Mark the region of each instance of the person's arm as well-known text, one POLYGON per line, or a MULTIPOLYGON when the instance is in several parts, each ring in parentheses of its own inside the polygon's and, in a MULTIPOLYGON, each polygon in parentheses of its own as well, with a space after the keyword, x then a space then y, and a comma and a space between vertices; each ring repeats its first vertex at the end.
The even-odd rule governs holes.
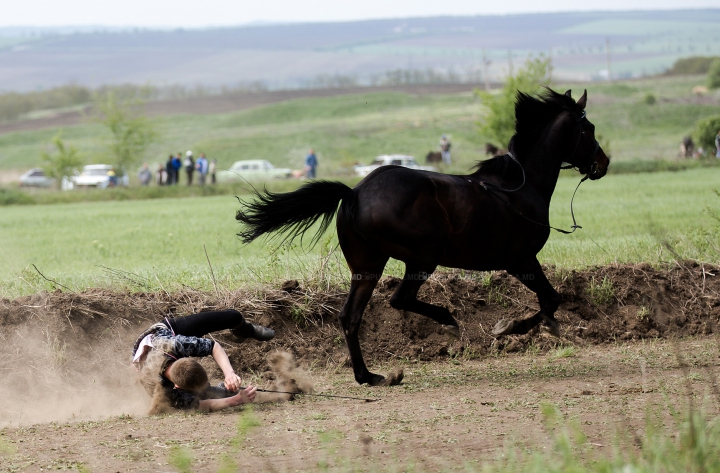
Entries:
POLYGON ((218 411, 229 407, 233 407, 244 404, 254 402, 256 395, 256 388, 252 385, 250 385, 235 395, 231 397, 219 399, 207 399, 199 402, 199 410, 206 412, 218 411))
POLYGON ((219 343, 215 342, 212 352, 212 356, 215 361, 224 374, 225 380, 224 379, 225 388, 230 391, 238 391, 241 386, 241 379, 234 371, 226 353, 219 343))

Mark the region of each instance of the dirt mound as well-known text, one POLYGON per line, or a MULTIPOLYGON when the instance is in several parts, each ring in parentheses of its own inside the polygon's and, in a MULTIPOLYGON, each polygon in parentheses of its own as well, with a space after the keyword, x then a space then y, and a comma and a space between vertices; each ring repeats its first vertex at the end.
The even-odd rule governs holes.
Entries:
MULTIPOLYGON (((100 409, 107 415, 116 414, 102 403, 127 411, 129 399, 139 412, 145 411, 147 401, 131 382, 130 353, 134 339, 144 328, 170 314, 178 316, 204 310, 232 307, 242 311, 251 321, 273 327, 278 335, 269 343, 250 341, 240 344, 227 332, 213 336, 225 346, 235 367, 243 373, 269 371, 268 354, 277 349, 292 353, 302 365, 348 365, 347 352, 336 318, 346 294, 313 292, 288 282, 281 288, 255 293, 239 290, 218 295, 191 291, 180 293, 118 293, 96 290, 79 293, 44 293, 0 302, 0 335, 3 339, 0 369, 6 382, 0 393, 22 406, 0 410, 0 423, 40 418, 63 411, 45 398, 49 390, 73 394, 67 412, 89 414, 100 409), (116 402, 120 391, 124 403, 116 402), (51 406, 43 410, 38 404, 51 406)), ((546 269, 550 279, 563 298, 557 314, 564 342, 584 344, 713 333, 720 317, 720 267, 688 262, 660 269, 645 264, 605 266, 584 271, 546 269)), ((476 357, 499 349, 509 352, 526 349, 530 344, 542 350, 557 345, 558 341, 538 327, 526 335, 495 338, 489 332, 499 319, 524 317, 538 310, 535 296, 506 272, 472 273, 456 271, 435 274, 422 288, 420 299, 447 307, 462 325, 460 339, 449 338, 439 325, 424 317, 390 308, 389 299, 399 280, 395 278, 383 278, 374 294, 361 325, 361 343, 368 364, 395 359, 426 360, 448 357, 476 357)), ((212 362, 203 362, 213 377, 220 379, 220 374, 212 362)))

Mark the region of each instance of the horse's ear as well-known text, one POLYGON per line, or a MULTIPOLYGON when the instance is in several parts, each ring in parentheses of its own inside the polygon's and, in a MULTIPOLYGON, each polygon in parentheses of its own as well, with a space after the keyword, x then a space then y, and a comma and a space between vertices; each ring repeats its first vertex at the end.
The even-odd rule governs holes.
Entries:
POLYGON ((584 110, 586 106, 587 102, 587 91, 585 88, 583 95, 576 102, 580 110, 584 110))
POLYGON ((565 93, 564 95, 568 97, 569 98, 571 98, 571 91, 569 88, 565 93))

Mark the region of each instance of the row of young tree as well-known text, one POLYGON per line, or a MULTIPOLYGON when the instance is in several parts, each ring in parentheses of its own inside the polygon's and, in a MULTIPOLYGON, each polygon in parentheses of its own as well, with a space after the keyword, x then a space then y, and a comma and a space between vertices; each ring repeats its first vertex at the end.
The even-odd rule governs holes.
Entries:
MULTIPOLYGON (((139 111, 139 100, 119 99, 111 92, 97 98, 95 102, 96 120, 107 128, 111 137, 107 145, 108 164, 112 164, 120 175, 137 165, 143 158, 148 147, 158 139, 158 133, 152 122, 139 111)), ((54 152, 42 152, 43 169, 48 176, 56 178, 58 182, 65 176, 70 176, 86 163, 86 158, 76 147, 65 144, 60 133, 53 138, 54 152)))

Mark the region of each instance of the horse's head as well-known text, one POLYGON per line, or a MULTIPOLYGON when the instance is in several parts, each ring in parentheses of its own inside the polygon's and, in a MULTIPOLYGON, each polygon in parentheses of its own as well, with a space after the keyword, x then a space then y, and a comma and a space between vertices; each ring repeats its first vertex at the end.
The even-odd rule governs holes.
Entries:
MULTIPOLYGON (((610 161, 607 155, 605 154, 595 136, 595 127, 587 118, 585 109, 587 102, 587 91, 585 90, 582 96, 576 101, 576 111, 568 111, 569 118, 564 119, 575 123, 570 125, 573 129, 573 135, 577 137, 570 156, 563 161, 578 169, 580 173, 585 175, 592 180, 600 179, 606 174, 610 161)), ((569 89, 565 94, 569 98, 571 93, 569 89)))

